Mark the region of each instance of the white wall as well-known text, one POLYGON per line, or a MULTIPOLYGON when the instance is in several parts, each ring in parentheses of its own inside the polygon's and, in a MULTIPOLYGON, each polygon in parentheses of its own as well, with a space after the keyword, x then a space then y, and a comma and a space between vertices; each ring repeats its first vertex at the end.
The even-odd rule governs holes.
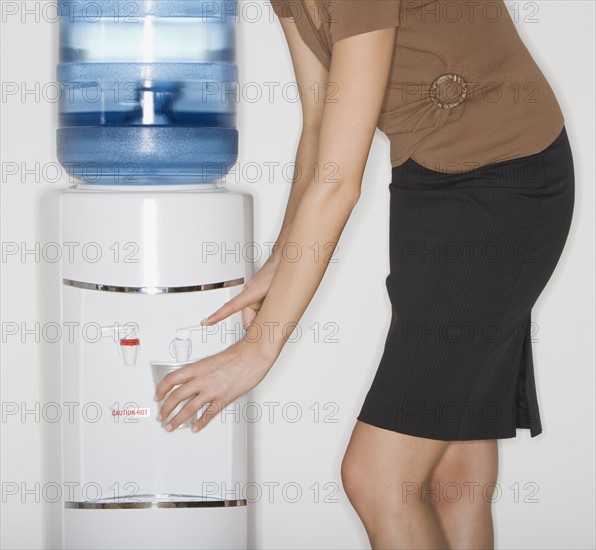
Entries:
MULTIPOLYGON (((341 489, 339 465, 355 420, 378 363, 391 315, 383 281, 388 271, 389 160, 387 139, 379 133, 370 154, 361 198, 343 234, 337 255, 339 262, 331 265, 316 297, 301 322, 303 330, 299 344, 288 344, 267 378, 251 395, 265 417, 251 425, 251 475, 265 492, 251 510, 251 547, 264 549, 299 548, 368 548, 365 533, 341 489), (279 403, 271 422, 267 417, 267 402, 279 403), (293 401, 300 407, 302 419, 292 423, 293 401), (319 341, 310 326, 319 323, 319 341), (339 328, 335 336, 325 324, 339 328), (296 486, 302 497, 294 503, 296 486), (332 335, 338 342, 322 341, 332 335)), ((555 273, 532 313, 540 329, 534 349, 543 434, 532 440, 524 429, 515 439, 501 441, 500 498, 495 505, 496 543, 497 548, 594 548, 594 359, 593 350, 594 158, 594 3, 576 0, 531 3, 516 3, 522 16, 531 12, 529 4, 538 5, 538 24, 519 22, 519 30, 561 100, 578 174, 575 215, 566 250, 555 273)), ((258 243, 275 239, 290 185, 278 168, 293 161, 299 130, 299 106, 284 99, 279 90, 292 81, 290 59, 279 23, 267 15, 251 23, 244 18, 239 28, 239 63, 242 86, 247 96, 239 106, 240 166, 250 176, 249 161, 263 168, 263 175, 251 184, 244 180, 228 186, 250 192, 255 196, 255 237, 258 243), (273 82, 280 84, 272 100, 249 101, 251 92, 273 82), (265 162, 278 163, 274 179, 264 169, 265 162)), ((29 246, 52 241, 53 192, 67 186, 66 178, 49 184, 55 159, 55 105, 32 94, 22 98, 12 95, 2 99, 1 156, 2 242, 29 246), (13 162, 42 173, 8 176, 13 162)), ((56 427, 28 415, 24 423, 12 417, 2 418, 2 548, 54 548, 56 503, 36 502, 35 485, 57 480, 56 427), (4 489, 24 482, 33 494, 6 496, 4 489)), ((20 13, 2 20, 1 65, 3 88, 12 83, 32 89, 54 81, 56 26, 30 15, 21 23, 23 4, 35 10, 36 3, 1 1, 4 15, 8 4, 16 4, 20 13)), ((34 407, 52 400, 56 390, 56 345, 12 336, 2 343, 1 400, 34 407)), ((36 324, 57 321, 55 293, 51 290, 56 266, 29 256, 24 262, 9 256, 2 264, 2 323, 36 324)))

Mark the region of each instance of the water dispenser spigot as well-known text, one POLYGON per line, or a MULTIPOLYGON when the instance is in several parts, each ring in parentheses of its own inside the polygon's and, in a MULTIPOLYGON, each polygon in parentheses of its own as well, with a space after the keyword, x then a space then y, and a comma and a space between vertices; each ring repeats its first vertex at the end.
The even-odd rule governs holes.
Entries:
POLYGON ((136 363, 137 357, 140 351, 140 340, 137 338, 132 339, 128 339, 122 338, 119 342, 119 353, 124 360, 125 365, 130 366, 134 366, 136 363))
POLYGON ((185 339, 189 339, 190 337, 190 333, 192 332, 204 330, 210 327, 206 326, 200 325, 198 326, 193 326, 180 328, 176 330, 176 337, 178 338, 185 339))
POLYGON ((191 332, 204 330, 207 326, 191 326, 177 329, 175 333, 175 338, 170 343, 169 347, 170 355, 180 362, 189 360, 192 350, 191 332))
POLYGON ((117 335, 118 339, 118 354, 123 358, 125 366, 132 366, 136 365, 136 361, 141 347, 139 338, 134 338, 120 337, 122 334, 129 333, 131 329, 130 323, 124 325, 104 326, 100 327, 101 331, 101 337, 104 338, 104 337, 117 335))

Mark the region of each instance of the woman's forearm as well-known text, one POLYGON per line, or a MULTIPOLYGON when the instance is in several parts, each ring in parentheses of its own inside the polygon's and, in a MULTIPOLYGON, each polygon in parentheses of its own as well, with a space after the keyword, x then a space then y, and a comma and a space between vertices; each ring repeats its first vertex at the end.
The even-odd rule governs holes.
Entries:
POLYGON ((349 217, 358 199, 354 190, 356 186, 348 186, 341 183, 327 183, 311 182, 304 191, 289 232, 287 242, 291 244, 279 257, 279 263, 269 291, 258 314, 251 325, 247 327, 245 339, 251 345, 257 346, 260 354, 273 364, 313 297, 323 277, 338 240, 349 217))
POLYGON ((288 241, 289 236, 298 206, 308 185, 312 179, 312 171, 316 165, 319 142, 319 127, 314 125, 303 125, 295 159, 295 166, 292 180, 292 184, 282 224, 277 239, 273 246, 273 250, 269 260, 276 269, 283 253, 284 246, 288 241))
MULTIPOLYGON (((248 306, 254 310, 263 299, 269 290, 272 281, 284 253, 284 248, 289 238, 292 229, 296 211, 310 180, 311 167, 316 165, 317 152, 319 141, 319 129, 317 124, 303 127, 297 151, 293 181, 282 226, 269 257, 248 282, 242 292, 234 297, 213 313, 200 322, 207 325, 219 322, 228 316, 248 306)), ((247 310, 243 315, 243 325, 249 322, 254 314, 247 310)))

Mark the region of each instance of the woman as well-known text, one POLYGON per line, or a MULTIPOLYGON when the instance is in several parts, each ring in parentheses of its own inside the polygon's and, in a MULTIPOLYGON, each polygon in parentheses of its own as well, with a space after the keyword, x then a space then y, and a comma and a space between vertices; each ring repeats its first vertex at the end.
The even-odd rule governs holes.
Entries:
POLYGON ((227 405, 257 385, 271 368, 289 335, 277 330, 270 339, 260 337, 262 327, 297 323, 311 300, 328 265, 304 253, 299 261, 286 262, 281 251, 287 241, 307 251, 313 242, 337 242, 361 192, 361 181, 376 126, 389 137, 392 171, 390 190, 390 273, 386 281, 393 312, 382 359, 355 426, 341 468, 343 487, 366 529, 373 548, 493 548, 490 499, 497 475, 497 439, 515 437, 517 428, 529 428, 532 438, 541 432, 530 343, 531 310, 558 262, 570 228, 574 198, 573 162, 560 108, 550 86, 520 39, 502 0, 475 2, 455 0, 272 0, 286 37, 298 84, 304 92, 316 85, 327 94, 322 102, 302 93, 303 126, 295 163, 304 168, 317 163, 322 172, 315 179, 307 168, 297 173, 273 256, 237 296, 203 322, 213 324, 242 309, 247 337, 229 348, 168 375, 158 387, 156 400, 179 384, 160 411, 165 419, 182 400, 194 397, 165 429, 174 429, 208 402, 212 404, 194 426, 199 430, 227 405), (456 498, 446 488, 453 486, 465 492, 456 498))

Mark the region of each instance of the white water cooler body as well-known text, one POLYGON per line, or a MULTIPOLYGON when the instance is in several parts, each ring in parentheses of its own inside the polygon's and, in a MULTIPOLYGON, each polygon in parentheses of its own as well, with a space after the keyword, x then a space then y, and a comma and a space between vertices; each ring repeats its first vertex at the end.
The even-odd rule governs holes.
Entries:
POLYGON ((63 402, 70 412, 63 420, 63 479, 65 490, 63 532, 66 549, 183 549, 247 549, 247 511, 245 490, 247 481, 247 427, 243 416, 246 396, 229 405, 197 434, 187 425, 168 433, 156 418, 160 406, 155 400, 155 365, 180 366, 179 350, 190 356, 183 364, 218 353, 243 337, 240 312, 213 327, 201 329, 200 321, 240 292, 254 269, 245 252, 252 241, 252 196, 205 184, 197 186, 127 188, 83 185, 67 189, 62 196, 62 241, 71 253, 64 255, 62 266, 63 322, 74 327, 74 336, 63 343, 62 372, 63 402))

